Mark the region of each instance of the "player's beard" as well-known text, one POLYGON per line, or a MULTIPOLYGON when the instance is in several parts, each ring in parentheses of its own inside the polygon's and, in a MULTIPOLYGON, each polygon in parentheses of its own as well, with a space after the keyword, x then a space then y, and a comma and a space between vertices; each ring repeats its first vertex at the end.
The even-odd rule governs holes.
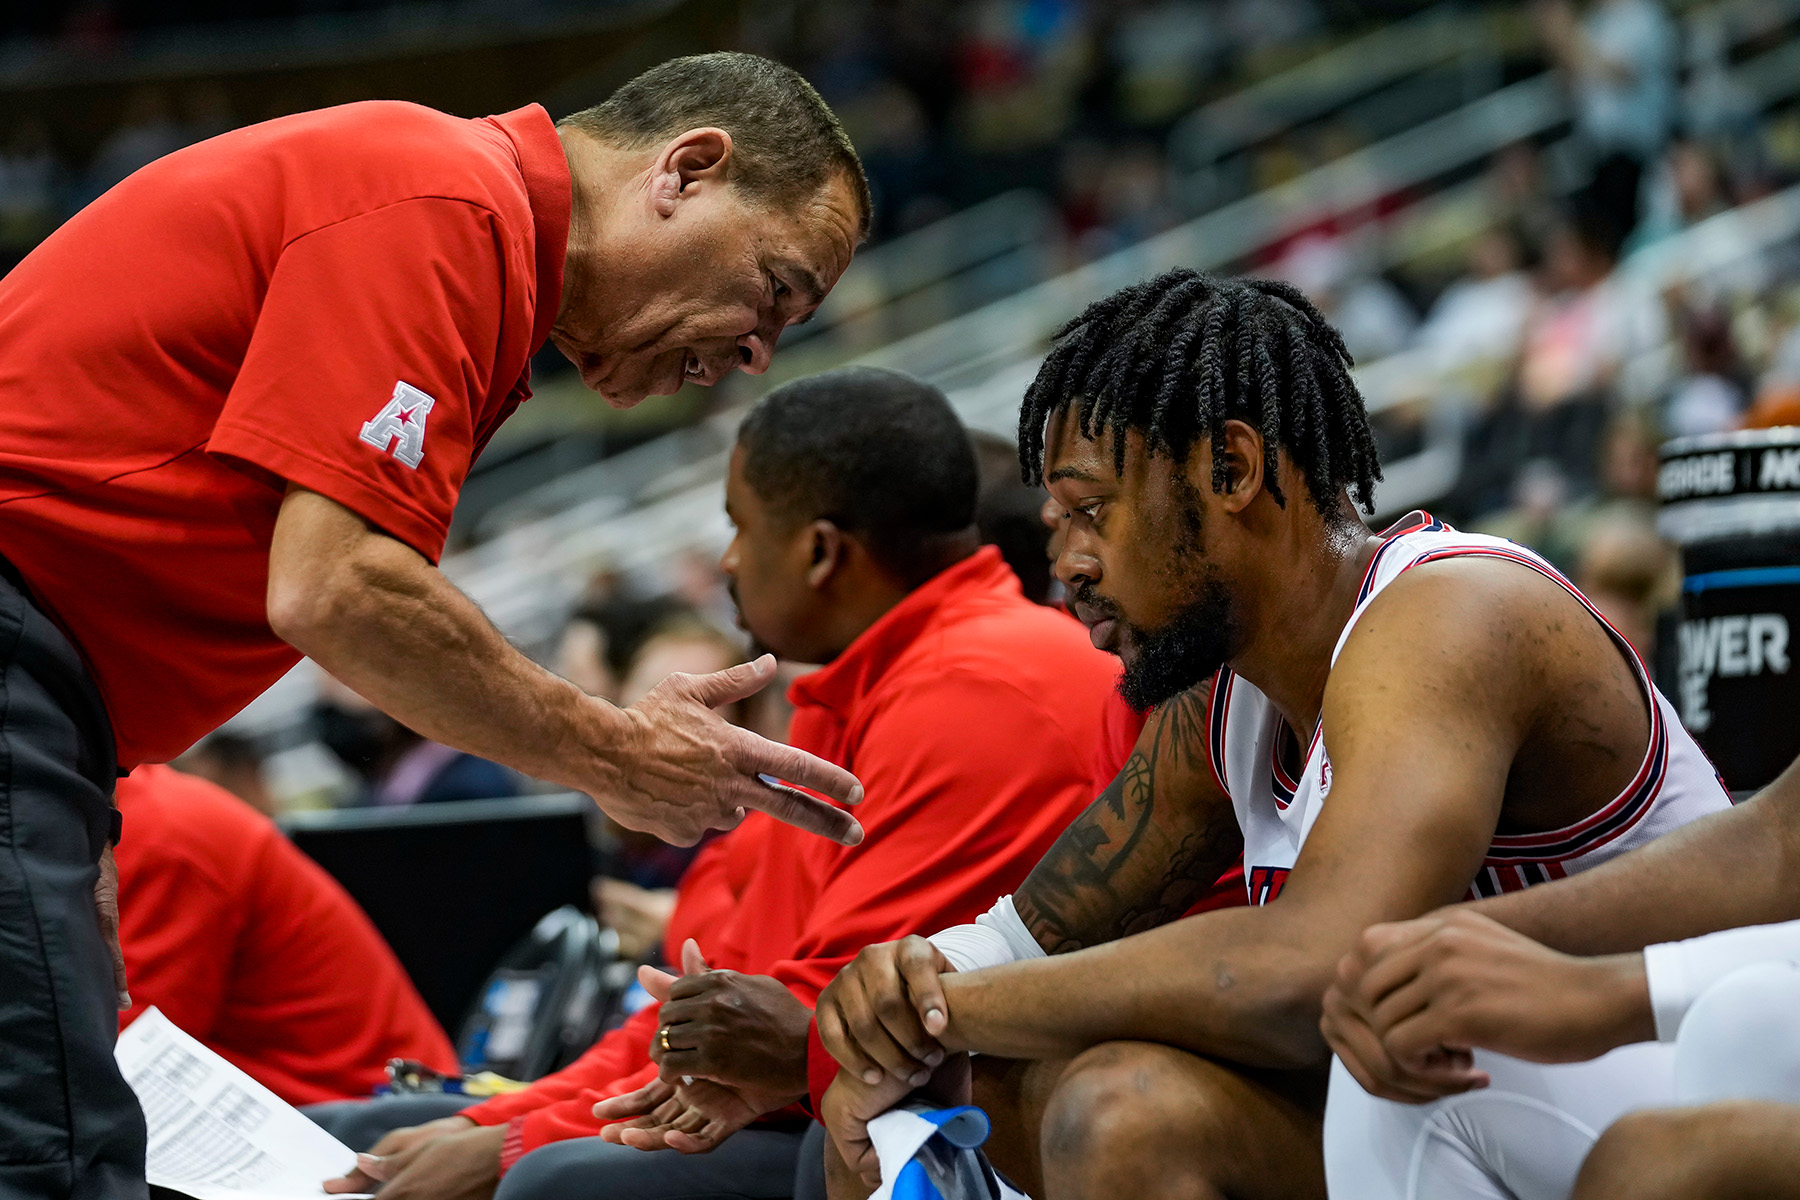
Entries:
POLYGON ((1202 573, 1197 597, 1156 630, 1130 628, 1129 635, 1135 643, 1135 651, 1118 684, 1121 695, 1130 706, 1143 712, 1206 680, 1227 662, 1233 642, 1231 604, 1222 580, 1209 568, 1202 573))
POLYGON ((1179 532, 1174 543, 1170 574, 1188 574, 1185 589, 1191 598, 1168 620, 1154 630, 1122 623, 1135 651, 1128 660, 1118 686, 1122 698, 1135 709, 1145 711, 1208 679, 1225 664, 1236 641, 1232 597, 1218 568, 1204 559, 1203 506, 1198 492, 1178 475, 1174 482, 1178 502, 1179 532))

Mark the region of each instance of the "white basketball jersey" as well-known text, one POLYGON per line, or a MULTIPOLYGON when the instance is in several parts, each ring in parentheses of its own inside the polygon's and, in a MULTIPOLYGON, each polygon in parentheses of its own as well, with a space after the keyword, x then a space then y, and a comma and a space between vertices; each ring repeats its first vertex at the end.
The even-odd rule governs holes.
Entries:
MULTIPOLYGON (((1479 556, 1505 559, 1537 571, 1563 587, 1606 628, 1627 658, 1649 701, 1651 728, 1647 753, 1634 778, 1617 798, 1580 822, 1545 833, 1496 836, 1468 894, 1470 899, 1513 891, 1575 873, 1626 852, 1700 816, 1729 807, 1730 797, 1711 763, 1681 724, 1669 702, 1656 690, 1633 649, 1570 582, 1537 554, 1505 539, 1459 532, 1423 512, 1414 512, 1389 529, 1367 569, 1355 607, 1333 650, 1333 664, 1360 615, 1381 591, 1413 566, 1450 557, 1479 556)), ((1279 893, 1331 788, 1332 768, 1321 725, 1312 730, 1298 779, 1282 769, 1280 746, 1286 727, 1283 718, 1257 687, 1226 669, 1219 672, 1210 701, 1208 743, 1216 779, 1231 799, 1244 836, 1246 883, 1251 904, 1265 904, 1279 893)))

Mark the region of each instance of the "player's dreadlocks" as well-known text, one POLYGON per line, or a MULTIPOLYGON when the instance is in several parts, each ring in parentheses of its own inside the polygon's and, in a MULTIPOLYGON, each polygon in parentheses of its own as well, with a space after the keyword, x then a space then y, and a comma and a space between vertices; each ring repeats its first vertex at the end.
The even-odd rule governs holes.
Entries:
MULTIPOLYGON (((1074 404, 1082 435, 1095 439, 1104 428, 1114 432, 1117 470, 1124 471, 1126 429, 1141 430, 1152 453, 1163 451, 1181 462, 1201 435, 1218 446, 1227 420, 1240 419, 1259 429, 1264 441, 1264 485, 1278 504, 1286 504, 1277 481, 1277 446, 1302 470, 1312 503, 1329 518, 1337 509, 1340 490, 1348 485, 1361 508, 1373 513, 1373 485, 1381 476, 1374 440, 1363 401, 1348 373, 1353 362, 1340 335, 1298 290, 1283 282, 1255 279, 1230 280, 1179 268, 1096 301, 1062 329, 1021 406, 1019 441, 1023 474, 1029 484, 1042 482, 1049 419, 1074 404)), ((1213 489, 1222 493, 1227 485, 1226 460, 1220 455, 1213 462, 1213 489)))

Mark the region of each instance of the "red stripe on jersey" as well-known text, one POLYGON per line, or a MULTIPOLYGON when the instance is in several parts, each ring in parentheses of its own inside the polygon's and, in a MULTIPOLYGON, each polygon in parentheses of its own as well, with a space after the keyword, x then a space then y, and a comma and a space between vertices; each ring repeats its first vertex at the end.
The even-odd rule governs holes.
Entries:
POLYGON ((1645 755, 1635 776, 1614 799, 1579 822, 1552 831, 1525 835, 1497 835, 1492 840, 1488 862, 1514 863, 1531 850, 1557 846, 1556 853, 1530 860, 1546 862, 1577 857, 1604 845, 1628 831, 1652 806, 1666 772, 1668 741, 1660 709, 1646 671, 1634 648, 1569 580, 1546 563, 1520 552, 1488 547, 1450 547, 1420 555, 1401 569, 1402 573, 1424 563, 1459 557, 1489 557, 1514 562, 1534 571, 1562 587, 1598 621, 1623 652, 1636 677, 1650 713, 1651 728, 1645 755), (1581 840, 1589 830, 1604 830, 1590 840, 1581 840), (1615 822, 1624 813, 1628 819, 1615 822), (1493 850, 1515 852, 1494 854, 1493 850))
POLYGON ((1214 677, 1208 703, 1208 765, 1221 792, 1229 799, 1230 791, 1226 778, 1224 740, 1229 714, 1230 696, 1233 673, 1227 668, 1221 668, 1214 677))

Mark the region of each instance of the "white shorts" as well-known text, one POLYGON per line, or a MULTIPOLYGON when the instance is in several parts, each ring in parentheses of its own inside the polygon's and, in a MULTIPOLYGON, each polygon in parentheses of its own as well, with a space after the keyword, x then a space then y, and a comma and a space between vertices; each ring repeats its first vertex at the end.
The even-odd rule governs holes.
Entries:
POLYGON ((1331 1200, 1566 1200, 1582 1163, 1601 1131, 1628 1111, 1674 1103, 1674 1047, 1656 1042, 1623 1047, 1588 1063, 1546 1066, 1479 1051, 1475 1063, 1491 1075, 1490 1086, 1423 1105, 1400 1104, 1368 1095, 1338 1060, 1333 1062, 1324 1134, 1328 1189, 1331 1200))
POLYGON ((1800 1103, 1800 967, 1766 962, 1738 968, 1705 990, 1683 1019, 1676 1042, 1627 1045, 1589 1063, 1546 1066, 1479 1051, 1475 1062, 1491 1075, 1491 1086, 1424 1105, 1401 1104, 1370 1097, 1339 1062, 1333 1062, 1324 1136, 1330 1200, 1566 1200, 1585 1157, 1602 1130, 1629 1111, 1732 1099, 1766 1099, 1800 1103))

